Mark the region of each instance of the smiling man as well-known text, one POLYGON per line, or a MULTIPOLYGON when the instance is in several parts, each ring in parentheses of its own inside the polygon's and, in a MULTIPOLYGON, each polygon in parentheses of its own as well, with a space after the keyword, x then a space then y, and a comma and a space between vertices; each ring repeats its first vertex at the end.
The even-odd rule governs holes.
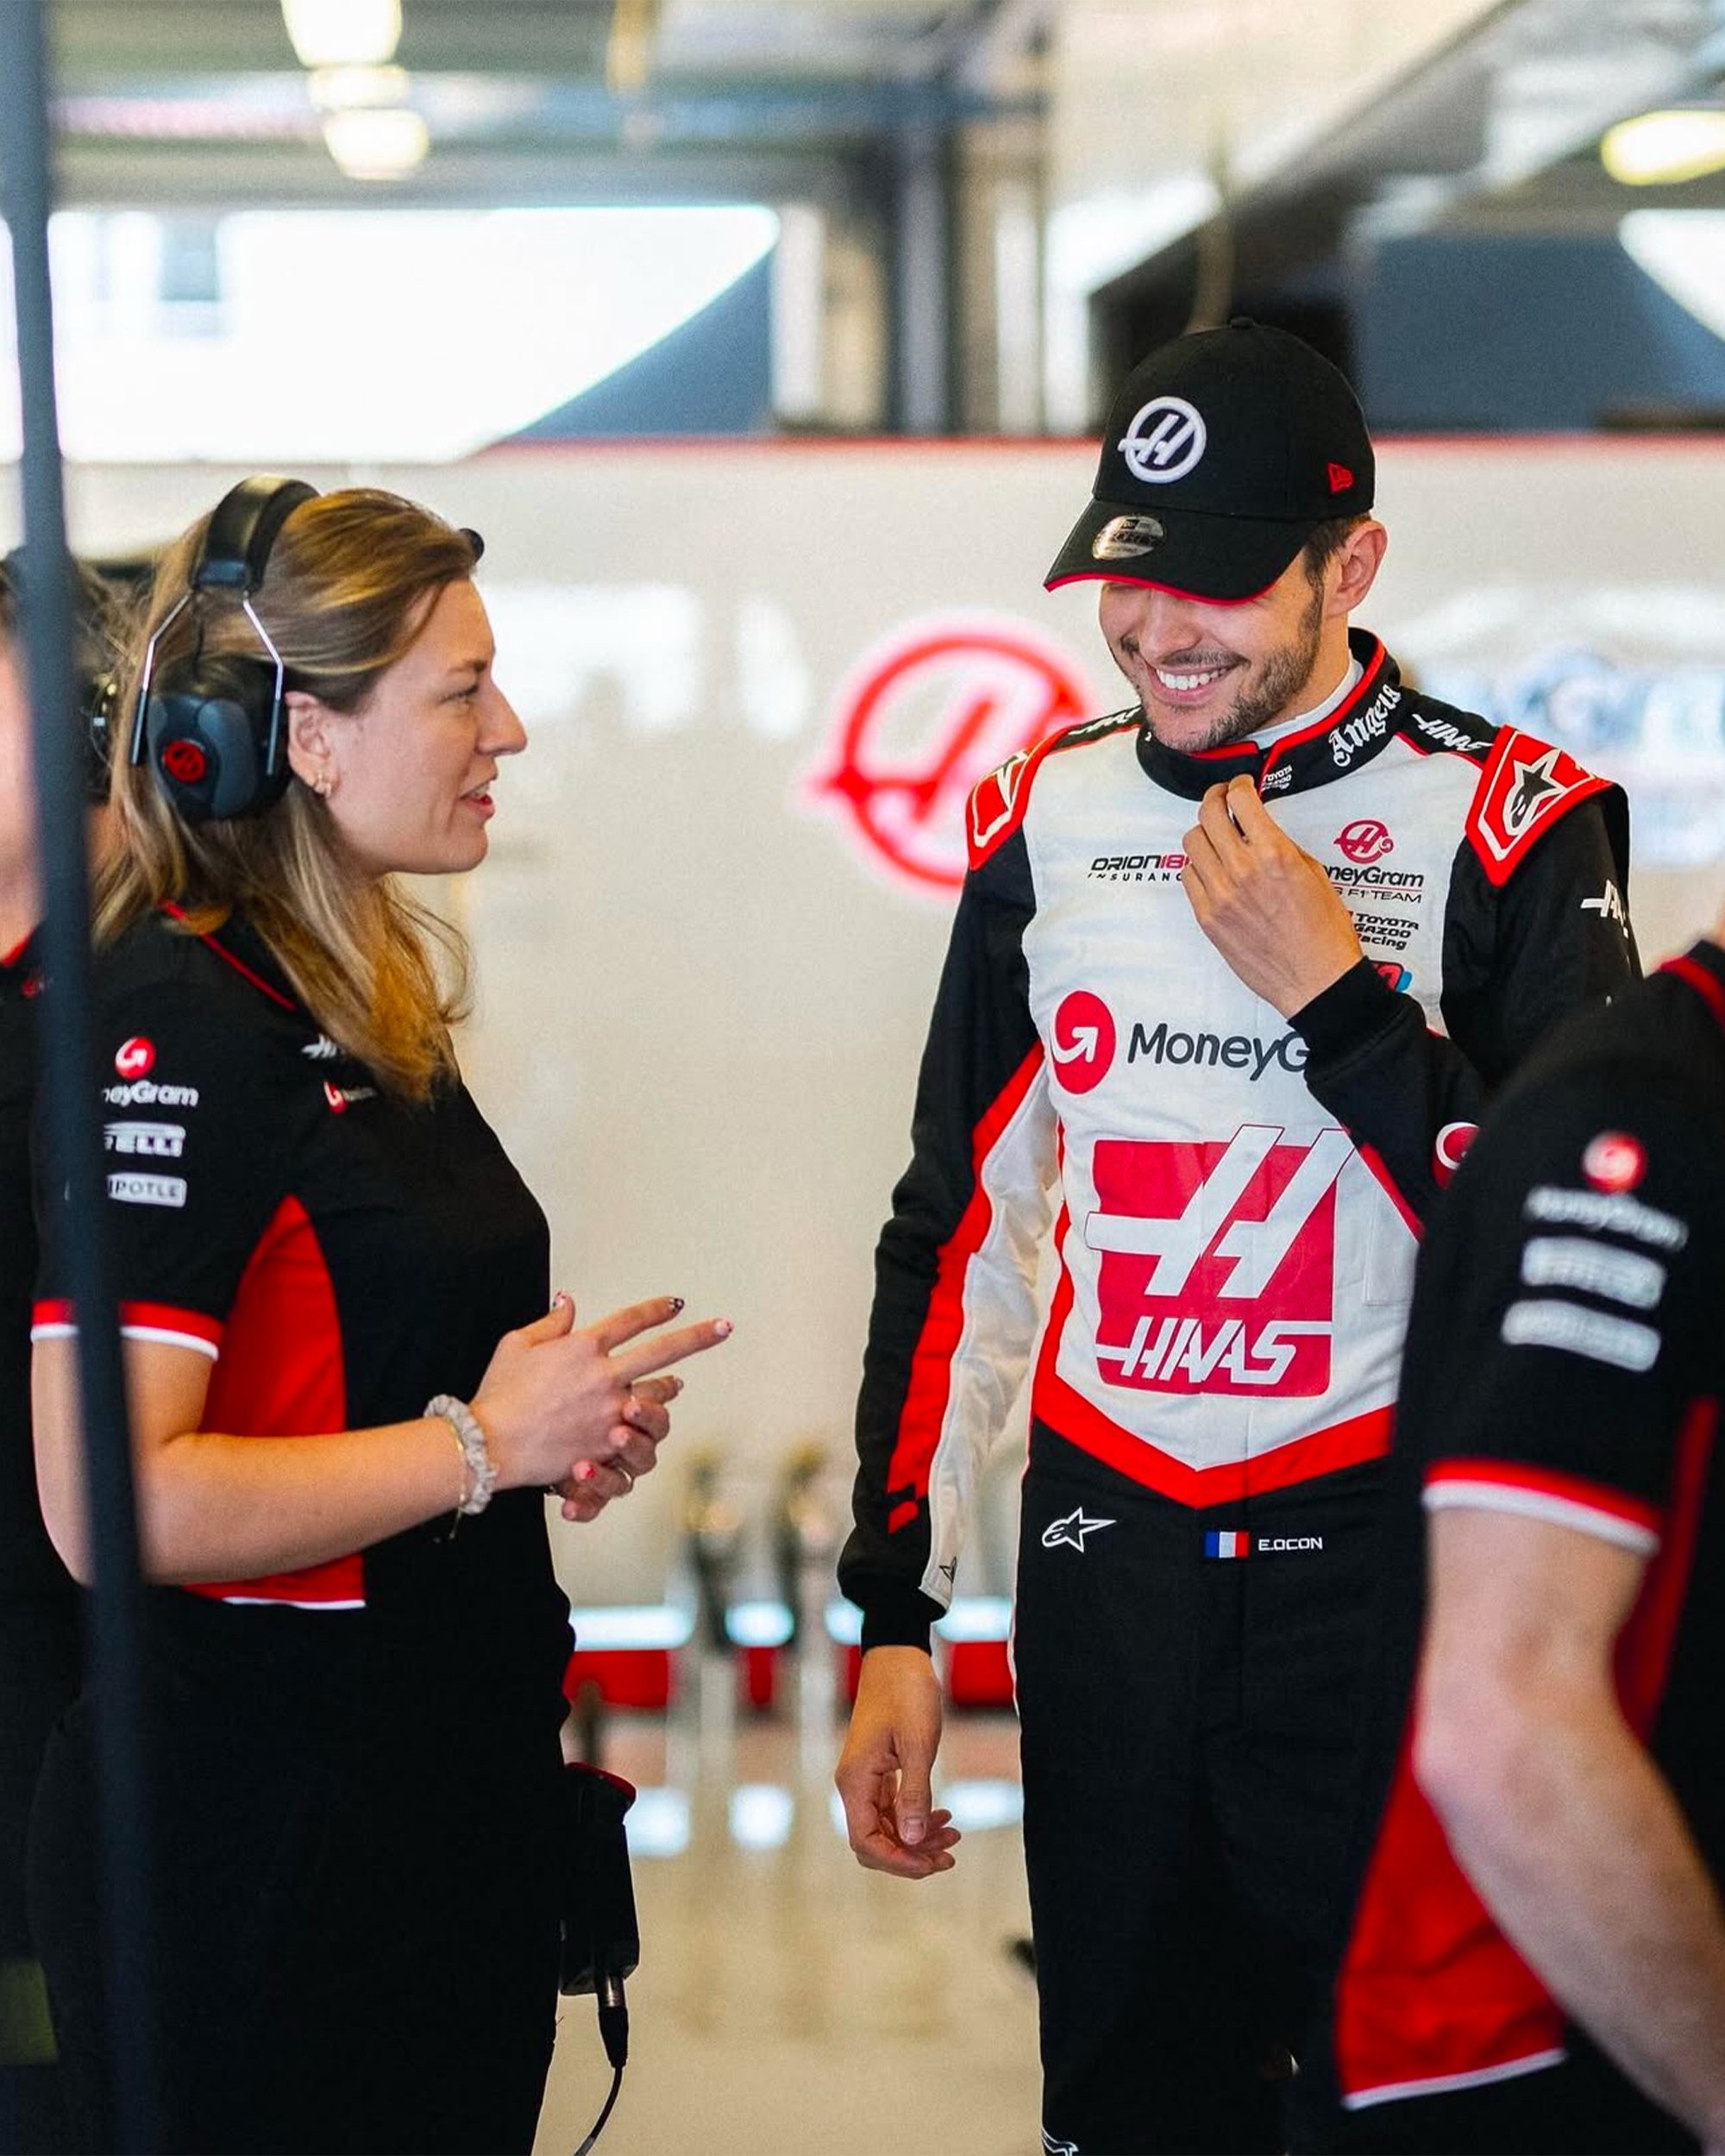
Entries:
POLYGON ((1050 2150, 1282 2149, 1279 2097, 1338 1927, 1382 1475, 1420 1224, 1494 1089, 1559 1017, 1632 979, 1623 798, 1552 747, 1414 693, 1375 636, 1349 630, 1384 555, 1370 436, 1346 380, 1298 339, 1244 320, 1164 346, 1133 372, 1110 415, 1095 494, 1048 578, 1101 583, 1101 628, 1136 698, 1128 710, 1063 731, 982 783, 970 801, 971 858, 921 1074, 912 1161, 882 1236, 858 1426, 856 1521, 840 1577, 864 1613, 862 1679, 838 1780, 859 1860, 908 1878, 950 1869, 957 1835, 929 1788, 941 1720, 928 1628, 949 1601, 981 1463, 1017 1397, 1037 1327, 1036 1266, 1057 1182, 1057 1286, 1031 1387, 1015 1643, 1050 2150))

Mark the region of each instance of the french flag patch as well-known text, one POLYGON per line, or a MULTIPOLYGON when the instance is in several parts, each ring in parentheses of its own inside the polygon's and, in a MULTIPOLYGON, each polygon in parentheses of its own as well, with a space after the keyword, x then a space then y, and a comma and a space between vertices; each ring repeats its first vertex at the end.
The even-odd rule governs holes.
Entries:
POLYGON ((1246 1532, 1239 1531, 1208 1531, 1205 1536, 1204 1555, 1207 1558, 1220 1559, 1245 1558, 1250 1553, 1250 1537, 1246 1532))

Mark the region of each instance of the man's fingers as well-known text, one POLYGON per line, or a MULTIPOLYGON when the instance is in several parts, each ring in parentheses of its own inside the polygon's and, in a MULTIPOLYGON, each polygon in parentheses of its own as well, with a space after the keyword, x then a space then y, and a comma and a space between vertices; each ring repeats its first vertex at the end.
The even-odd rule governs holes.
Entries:
POLYGON ((676 1399, 684 1388, 684 1380, 675 1376, 647 1376, 635 1382, 630 1388, 637 1400, 668 1406, 676 1399))
POLYGON ((722 1319, 682 1327, 612 1356, 612 1369, 625 1384, 681 1360, 718 1345, 729 1338, 733 1329, 731 1320, 722 1319))
POLYGON ((612 1312, 586 1330, 601 1351, 608 1353, 650 1328, 667 1323, 679 1314, 685 1306, 681 1297, 656 1297, 612 1312))

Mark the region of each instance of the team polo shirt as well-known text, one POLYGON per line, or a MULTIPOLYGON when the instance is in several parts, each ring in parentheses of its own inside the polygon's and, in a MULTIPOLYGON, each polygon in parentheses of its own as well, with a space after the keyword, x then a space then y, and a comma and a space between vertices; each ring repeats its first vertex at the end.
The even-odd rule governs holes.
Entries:
MULTIPOLYGON (((142 919, 97 959, 96 983, 107 1217, 123 1332, 129 1339, 174 1344, 210 1362, 203 1428, 230 1436, 292 1437, 374 1427, 417 1418, 433 1395, 474 1395, 501 1335, 543 1313, 549 1300, 547 1222, 462 1083, 448 1081, 423 1105, 404 1101, 319 1031, 260 937, 239 918, 202 937, 165 914, 142 919)), ((536 1492, 501 1492, 478 1518, 439 1520, 322 1564, 260 1578, 201 1581, 186 1592, 240 1610, 306 1612, 420 1649, 458 1637, 462 1664, 499 1693, 559 1683, 568 1646, 567 1608, 551 1572, 543 1501, 536 1492)), ((46 1256, 34 1330, 38 1340, 74 1330, 52 1214, 45 1213, 46 1256)), ((450 1442, 450 1505, 458 1493, 460 1462, 450 1442)))
POLYGON ((36 939, 34 935, 0 960, 0 1596, 71 1595, 71 1582, 47 1539, 37 1499, 31 1435, 29 1331, 39 1252, 31 1188, 30 1134, 37 1079, 36 1024, 42 980, 36 939))
POLYGON ((1725 1879, 1725 1728, 1719 1689, 1725 1639, 1725 1520, 1716 1435, 1725 1374, 1725 953, 1705 941, 1605 1009, 1573 1021, 1495 1111, 1436 1219, 1421 1263, 1392 1469, 1385 1574, 1389 1604, 1363 1885, 1335 2002, 1337 2078, 1349 2109, 1490 2084, 1554 2065, 1566 2052, 1564 2015, 1468 1887, 1409 1769, 1408 1746, 1426 1585, 1425 1516, 1443 1507, 1484 1508, 1550 1523, 1628 1551, 1647 1562, 1643 1586, 1615 1656, 1622 1709, 1670 1783, 1713 1877, 1725 1879))

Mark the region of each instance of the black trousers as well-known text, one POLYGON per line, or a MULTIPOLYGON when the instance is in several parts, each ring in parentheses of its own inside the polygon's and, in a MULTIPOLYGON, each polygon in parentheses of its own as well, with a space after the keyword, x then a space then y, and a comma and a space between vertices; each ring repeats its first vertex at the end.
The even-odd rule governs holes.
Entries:
POLYGON ((82 1670, 81 1625, 77 1595, 68 1581, 63 1591, 0 1595, 0 1964, 5 2001, 0 2030, 0 2151, 17 2150, 31 2156, 70 2147, 57 2067, 42 2053, 30 2005, 31 1971, 37 1957, 26 1913, 25 1858, 28 1822, 42 1757, 51 1732, 78 1692, 82 1670))
POLYGON ((1375 1554, 1377 1468, 1350 1469, 1267 1497, 1195 1512, 1131 1482, 1038 1425, 1025 1483, 1015 1645, 1026 1801, 1025 1832, 1040 1998, 1044 2147, 1083 2156, 1140 2156, 1140 2152, 1276 2151, 1288 2147, 1285 2096, 1326 1984, 1341 1926, 1375 1554), (1208 1534, 1242 1539, 1246 1556, 1206 1556, 1208 1534))
MULTIPOLYGON (((390 1713, 380 1725, 354 1720, 349 1702, 313 1699, 291 1669, 265 1665, 242 1683, 199 1633, 224 1622, 213 1605, 183 1612, 177 1639, 152 1645, 148 1694, 154 1736, 156 1996, 161 2147, 177 2152, 323 2152, 485 2156, 530 2149, 555 2036, 559 1877, 556 1807, 561 1771, 553 1720, 528 1740, 499 1720, 459 1724, 428 1683, 417 1725, 390 1713)), ((31 1919, 47 1972, 79 2148, 110 2147, 96 1836, 93 1702, 78 1700, 49 1746, 33 1818, 29 1860, 31 1919)), ((342 1621, 282 1612, 283 1630, 342 1621)))

